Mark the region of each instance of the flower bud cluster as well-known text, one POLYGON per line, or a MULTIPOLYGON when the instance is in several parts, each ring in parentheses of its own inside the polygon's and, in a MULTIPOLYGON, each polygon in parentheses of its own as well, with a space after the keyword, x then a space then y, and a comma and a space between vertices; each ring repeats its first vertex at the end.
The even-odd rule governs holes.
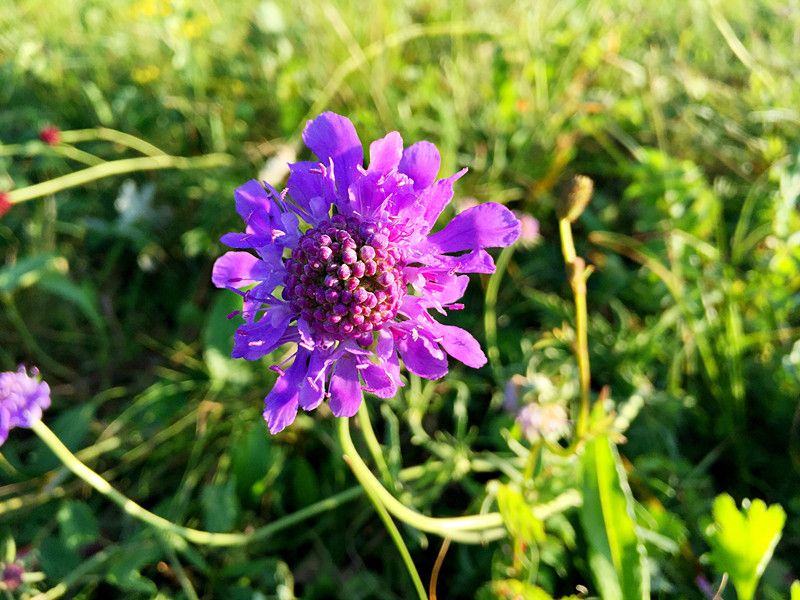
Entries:
POLYGON ((389 242, 390 231, 387 226, 340 215, 335 216, 306 232, 285 263, 287 274, 284 284, 283 298, 289 302, 292 309, 309 323, 314 333, 323 339, 340 340, 355 338, 372 339, 371 332, 379 329, 386 322, 394 318, 407 289, 402 274, 401 252, 389 242))

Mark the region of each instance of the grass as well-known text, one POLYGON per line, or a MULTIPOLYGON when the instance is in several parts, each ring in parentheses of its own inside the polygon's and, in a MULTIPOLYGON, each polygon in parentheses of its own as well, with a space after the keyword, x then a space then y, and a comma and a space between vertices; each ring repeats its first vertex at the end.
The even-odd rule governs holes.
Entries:
MULTIPOLYGON (((474 277, 462 311, 448 320, 476 333, 493 361, 479 372, 457 367, 439 383, 410 379, 403 393, 388 401, 368 400, 384 458, 371 469, 400 501, 423 513, 454 517, 494 505, 498 487, 523 479, 525 443, 502 406, 502 392, 513 375, 524 376, 526 393, 568 404, 578 398, 574 308, 558 242, 557 198, 575 173, 594 179, 595 198, 573 227, 577 252, 597 269, 588 281, 588 331, 593 397, 607 385, 627 443, 619 445, 651 564, 653 597, 700 597, 696 575, 717 583, 723 575, 699 558, 709 549, 703 535, 715 495, 724 493, 781 504, 788 514, 784 534, 762 580, 761 598, 782 598, 800 571, 798 376, 800 129, 797 45, 800 10, 791 4, 739 1, 670 3, 558 0, 537 3, 411 2, 363 4, 136 0, 117 3, 16 0, 0 13, 0 190, 36 195, 0 219, 0 368, 11 371, 20 361, 40 366, 53 387, 54 403, 45 420, 67 446, 126 495, 177 524, 227 533, 257 528, 346 490, 356 482, 341 457, 334 421, 323 409, 302 417, 283 435, 268 437, 259 412, 275 375, 264 364, 230 360, 235 301, 208 283, 220 234, 238 229, 231 190, 264 169, 277 186, 284 161, 307 157, 298 137, 306 120, 329 108, 351 117, 365 142, 397 129, 407 142, 428 138, 443 151, 442 175, 468 165, 456 198, 499 201, 539 219, 542 238, 533 248, 515 247, 501 275, 474 277), (38 130, 50 123, 62 129, 64 145, 53 148, 37 141, 38 130), (210 155, 225 158, 197 169, 163 168, 190 166, 210 155)), ((28 570, 45 573, 42 581, 26 583, 22 594, 186 598, 410 598, 415 588, 366 496, 247 547, 230 550, 170 545, 69 475, 34 436, 17 429, 1 450, 0 521, 28 570)), ((484 546, 452 544, 439 572, 439 598, 466 598, 509 580, 537 584, 556 597, 583 585, 598 594, 587 556, 588 541, 573 506, 547 519, 544 535, 521 557, 505 541, 484 546)), ((575 463, 549 455, 524 498, 534 504, 557 498, 576 484, 575 463)), ((399 527, 426 588, 439 551, 440 538, 399 527)))

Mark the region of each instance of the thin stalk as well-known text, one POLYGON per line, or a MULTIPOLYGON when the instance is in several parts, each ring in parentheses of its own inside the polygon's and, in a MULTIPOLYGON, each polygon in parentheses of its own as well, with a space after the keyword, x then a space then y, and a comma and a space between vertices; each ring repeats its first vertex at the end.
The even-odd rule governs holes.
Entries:
POLYGON ((114 550, 101 550, 95 554, 90 558, 69 572, 57 585, 43 593, 35 595, 31 600, 54 600, 66 594, 70 587, 76 583, 80 578, 89 573, 112 557, 118 551, 114 550))
POLYGON ((575 350, 579 373, 580 389, 580 401, 579 412, 576 427, 576 435, 578 439, 583 438, 587 430, 590 410, 590 368, 588 344, 588 314, 586 294, 586 279, 590 272, 586 267, 582 258, 578 257, 575 250, 570 221, 566 218, 560 218, 559 224, 562 252, 568 272, 569 280, 573 292, 576 315, 576 331, 575 350))
POLYGON ((391 475, 379 442, 375 434, 368 412, 366 405, 365 403, 357 415, 366 443, 374 461, 384 480, 388 484, 392 479, 391 475))
POLYGON ((227 154, 216 153, 195 157, 180 157, 167 155, 151 156, 123 159, 106 162, 40 183, 11 191, 8 195, 11 204, 16 204, 79 186, 101 179, 112 176, 134 172, 174 168, 181 170, 210 168, 228 166, 233 163, 233 157, 227 154))
POLYGON ((145 509, 113 488, 108 482, 78 459, 41 420, 32 424, 31 428, 59 459, 77 476, 121 508, 124 512, 164 533, 172 533, 196 544, 220 547, 225 546, 241 546, 265 539, 279 531, 316 515, 333 509, 361 495, 361 488, 354 487, 321 501, 315 503, 249 533, 214 533, 181 526, 171 522, 145 509))
MULTIPOLYGON (((400 554, 406 568, 411 578, 420 600, 428 600, 425 589, 412 558, 399 530, 375 490, 374 486, 366 485, 360 478, 359 481, 361 484, 392 539, 400 554)), ((345 437, 349 438, 349 419, 340 419, 339 426, 339 436, 343 446, 345 437)), ((350 457, 344 456, 345 461, 350 465, 350 457)))
POLYGON ((65 143, 72 143, 101 140, 112 142, 135 150, 146 156, 161 156, 167 154, 157 147, 137 137, 127 133, 113 129, 100 127, 88 129, 63 131, 60 134, 61 141, 65 143))
POLYGON ((409 508, 392 496, 372 473, 358 453, 351 439, 348 419, 339 426, 340 441, 345 454, 345 458, 358 480, 364 488, 373 490, 382 503, 394 517, 420 530, 438 535, 444 538, 449 537, 456 541, 467 543, 483 543, 504 537, 506 534, 500 513, 491 513, 449 518, 437 518, 429 517, 409 508))

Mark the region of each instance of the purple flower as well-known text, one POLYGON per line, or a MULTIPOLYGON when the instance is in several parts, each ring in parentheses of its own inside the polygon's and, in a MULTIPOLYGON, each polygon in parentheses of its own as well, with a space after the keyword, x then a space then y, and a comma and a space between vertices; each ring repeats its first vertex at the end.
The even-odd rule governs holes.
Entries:
POLYGON ((28 374, 25 368, 21 366, 17 372, 6 372, 0 373, 0 446, 6 441, 9 431, 15 427, 29 427, 35 422, 41 419, 43 411, 50 406, 50 388, 46 382, 41 381, 35 368, 28 374))
POLYGON ((508 208, 489 202, 462 212, 438 233, 430 231, 453 195, 453 183, 467 171, 436 181, 441 159, 435 146, 423 140, 405 149, 400 135, 394 131, 369 146, 369 167, 364 169, 362 144, 350 120, 328 111, 306 125, 302 138, 319 160, 291 164, 287 188, 280 194, 268 184, 251 181, 235 190, 236 208, 246 225, 245 233, 227 233, 220 241, 240 251, 228 252, 215 262, 212 279, 215 285, 241 294, 245 322, 236 332, 232 356, 255 361, 286 343, 297 344, 290 367, 272 367, 281 375, 265 399, 264 416, 273 434, 292 423, 299 408, 313 410, 326 398, 333 413, 341 418, 355 415, 361 403, 363 390, 385 398, 392 397, 401 384, 398 355, 410 372, 431 380, 444 376, 448 369, 447 354, 472 367, 481 367, 487 360, 475 338, 465 330, 439 323, 431 313, 458 309, 469 279, 462 273, 492 273, 495 265, 485 248, 511 245, 519 236, 520 224, 508 208), (301 229, 300 218, 310 226, 301 229))

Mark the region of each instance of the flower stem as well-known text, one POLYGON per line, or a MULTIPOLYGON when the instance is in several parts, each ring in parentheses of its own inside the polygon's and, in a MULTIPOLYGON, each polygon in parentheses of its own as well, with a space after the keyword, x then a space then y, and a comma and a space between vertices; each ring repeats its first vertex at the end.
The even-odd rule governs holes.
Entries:
POLYGON ((384 480, 388 485, 392 478, 381 448, 374 431, 366 404, 363 404, 357 415, 366 443, 374 461, 384 480))
POLYGON ((562 252, 568 272, 569 282, 573 292, 576 314, 576 334, 575 349, 580 381, 580 405, 576 428, 576 435, 578 439, 582 439, 587 432, 590 406, 590 368, 588 344, 588 313, 586 295, 586 280, 591 271, 587 269, 584 260, 576 255, 570 222, 566 217, 559 219, 562 252))
POLYGON ((61 141, 67 143, 75 143, 89 141, 103 140, 122 145, 137 151, 147 156, 159 156, 167 154, 157 147, 137 137, 127 133, 109 128, 101 127, 88 129, 61 131, 60 136, 61 141))
MULTIPOLYGON (((403 539, 401 534, 389 513, 376 492, 375 487, 366 485, 359 479, 366 493, 396 546, 402 558, 404 564, 411 578, 420 600, 428 600, 426 593, 418 572, 408 549, 403 539)), ((344 440, 345 435, 349 439, 349 419, 340 419, 339 426, 340 440, 344 440)), ((345 461, 353 468, 349 456, 345 455, 345 461)), ((365 412, 363 404, 361 412, 365 412)))
POLYGON ((362 491, 359 487, 353 487, 274 521, 249 533, 214 533, 186 527, 178 525, 145 509, 113 488, 106 480, 79 460, 41 420, 32 424, 31 428, 59 459, 77 476, 121 508, 124 512, 164 533, 175 534, 195 544, 220 547, 227 546, 242 546, 262 540, 285 528, 337 507, 359 496, 362 491))
POLYGON ((435 534, 444 538, 449 537, 457 542, 478 544, 503 538, 506 534, 500 513, 491 513, 449 518, 437 518, 429 517, 409 508, 392 496, 372 473, 358 453, 352 441, 349 428, 349 419, 342 419, 339 425, 339 439, 344 451, 345 459, 362 487, 373 491, 380 501, 394 517, 422 531, 435 534))
POLYGON ((9 202, 15 204, 52 194, 74 187, 107 177, 139 171, 166 169, 172 168, 179 169, 197 169, 230 166, 233 162, 233 157, 227 154, 217 153, 194 157, 180 157, 168 155, 147 156, 110 161, 99 164, 36 184, 9 192, 9 202))

